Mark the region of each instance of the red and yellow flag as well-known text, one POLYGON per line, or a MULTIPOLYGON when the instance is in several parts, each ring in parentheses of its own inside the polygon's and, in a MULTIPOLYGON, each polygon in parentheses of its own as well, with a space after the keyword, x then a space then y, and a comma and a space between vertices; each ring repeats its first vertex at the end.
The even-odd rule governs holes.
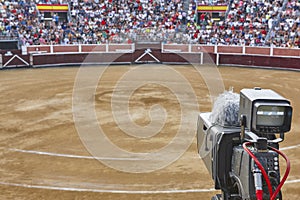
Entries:
POLYGON ((198 5, 197 10, 199 12, 226 12, 227 8, 227 5, 216 5, 212 6, 206 5, 198 5))
POLYGON ((46 12, 68 12, 68 4, 37 4, 37 8, 39 11, 46 12))

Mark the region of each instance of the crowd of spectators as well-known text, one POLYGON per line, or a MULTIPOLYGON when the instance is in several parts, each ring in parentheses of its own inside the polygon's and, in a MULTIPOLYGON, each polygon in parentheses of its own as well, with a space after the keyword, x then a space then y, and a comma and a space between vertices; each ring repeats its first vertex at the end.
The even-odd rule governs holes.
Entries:
POLYGON ((184 5, 185 1, 181 0, 71 0, 67 1, 61 0, 0 0, 0 37, 17 37, 23 45, 46 44, 75 44, 79 43, 90 44, 112 42, 152 41, 167 42, 233 45, 267 46, 294 47, 300 47, 299 41, 300 35, 300 0, 233 0, 229 1, 219 0, 206 0, 198 1, 199 4, 211 5, 223 3, 231 5, 223 19, 219 21, 212 17, 211 13, 203 13, 198 16, 195 0, 190 0, 188 7, 184 5), (43 13, 38 11, 36 7, 36 3, 49 4, 62 4, 69 3, 69 14, 65 19, 61 19, 58 13, 53 13, 50 19, 46 19, 43 13))
POLYGON ((286 5, 284 10, 278 14, 278 22, 275 27, 271 32, 271 38, 272 38, 275 45, 278 46, 291 47, 296 46, 300 47, 300 1, 294 0, 289 0, 286 5))
POLYGON ((224 21, 217 22, 208 17, 200 21, 205 27, 200 29, 201 40, 200 43, 220 44, 229 45, 238 45, 243 44, 253 46, 264 46, 295 47, 299 47, 300 29, 300 15, 299 10, 300 2, 293 0, 288 0, 286 9, 284 9, 284 1, 282 0, 273 1, 263 0, 233 0, 230 8, 224 21))

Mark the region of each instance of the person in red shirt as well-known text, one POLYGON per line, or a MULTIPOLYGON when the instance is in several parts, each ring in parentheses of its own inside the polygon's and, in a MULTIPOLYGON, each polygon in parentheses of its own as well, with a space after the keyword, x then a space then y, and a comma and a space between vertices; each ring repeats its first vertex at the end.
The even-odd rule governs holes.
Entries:
POLYGON ((104 26, 106 25, 106 22, 104 18, 101 22, 101 25, 104 26))
POLYGON ((261 30, 261 34, 264 35, 268 34, 266 33, 268 32, 264 29, 266 28, 262 28, 261 30))

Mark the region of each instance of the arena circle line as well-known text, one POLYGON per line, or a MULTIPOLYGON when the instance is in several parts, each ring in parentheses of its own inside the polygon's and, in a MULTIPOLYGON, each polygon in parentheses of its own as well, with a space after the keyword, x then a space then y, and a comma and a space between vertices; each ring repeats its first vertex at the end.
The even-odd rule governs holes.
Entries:
MULTIPOLYGON (((117 146, 110 141, 99 124, 95 110, 95 99, 93 98, 100 79, 110 63, 114 62, 120 55, 111 56, 108 65, 96 68, 91 68, 85 67, 95 56, 91 53, 86 57, 85 61, 79 69, 74 83, 72 103, 73 118, 77 132, 82 142, 91 155, 101 158, 106 157, 137 158, 141 158, 131 162, 104 160, 99 159, 100 162, 114 169, 125 172, 136 173, 140 173, 151 172, 165 167, 177 160, 190 146, 194 137, 195 132, 195 128, 189 119, 192 117, 196 122, 199 111, 199 107, 196 95, 188 80, 185 79, 182 75, 167 67, 164 70, 168 69, 171 74, 182 80, 182 85, 186 84, 185 88, 191 96, 189 101, 194 102, 195 108, 188 112, 186 108, 181 104, 181 100, 179 97, 181 112, 181 122, 176 135, 167 145, 157 151, 149 153, 135 153, 129 152, 117 146), (178 136, 183 136, 184 132, 186 142, 182 145, 180 149, 173 150, 172 146, 180 139, 178 136), (158 157, 164 159, 157 160, 158 157)), ((224 91, 224 85, 220 74, 214 62, 206 66, 200 65, 189 62, 204 79, 212 100, 224 91)), ((178 97, 183 96, 175 87, 171 87, 167 80, 163 83, 178 97)), ((149 83, 154 83, 158 80, 149 80, 151 73, 143 74, 143 78, 149 81, 149 83)), ((134 84, 145 83, 136 78, 134 84)), ((161 74, 157 73, 155 78, 162 78, 161 74)), ((182 57, 188 61, 190 60, 183 55, 182 57)), ((158 69, 154 67, 152 70, 158 69)), ((137 78, 140 76, 133 76, 137 78)), ((126 84, 131 83, 127 81, 126 84)))

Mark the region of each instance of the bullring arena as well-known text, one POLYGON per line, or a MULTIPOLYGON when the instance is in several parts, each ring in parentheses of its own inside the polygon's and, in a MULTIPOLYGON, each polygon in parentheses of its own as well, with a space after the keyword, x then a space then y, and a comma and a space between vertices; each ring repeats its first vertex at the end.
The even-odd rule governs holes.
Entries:
MULTIPOLYGON (((215 63, 219 65, 217 69, 221 76, 225 88, 233 87, 235 92, 239 92, 242 88, 252 88, 258 86, 272 89, 290 100, 294 110, 293 115, 292 129, 280 147, 291 160, 292 168, 288 179, 282 190, 284 199, 297 199, 300 194, 300 173, 298 169, 300 148, 300 104, 298 100, 300 92, 299 65, 299 50, 295 50, 291 56, 279 55, 290 50, 260 48, 261 55, 254 54, 257 50, 220 47, 187 47, 177 51, 174 47, 151 49, 142 46, 133 52, 131 44, 128 49, 119 46, 112 49, 99 47, 96 53, 94 47, 68 47, 69 51, 81 51, 64 53, 54 47, 28 47, 27 54, 2 55, 2 68, 15 68, 13 69, 0 71, 1 94, 0 149, 0 199, 210 199, 212 195, 218 192, 213 189, 214 185, 203 163, 197 154, 196 139, 194 135, 191 144, 178 159, 166 166, 150 172, 143 172, 137 167, 136 172, 132 173, 115 169, 94 158, 84 145, 77 128, 74 118, 74 88, 81 68, 92 73, 105 69, 98 82, 93 96, 88 96, 95 104, 94 108, 99 125, 111 142, 120 148, 133 153, 158 151, 169 143, 174 138, 181 122, 180 103, 187 104, 178 100, 178 96, 168 86, 172 81, 183 95, 189 97, 179 80, 166 78, 164 84, 148 83, 136 88, 129 96, 128 109, 134 122, 142 127, 150 124, 149 110, 158 104, 168 113, 164 124, 157 134, 151 137, 139 138, 128 135, 118 126, 113 115, 112 101, 118 81, 131 71, 142 66, 144 71, 152 70, 159 78, 167 67, 188 81, 194 91, 199 108, 189 107, 191 113, 206 112, 212 109, 209 86, 200 72, 186 61, 202 63, 201 67, 215 63), (110 64, 110 55, 116 60, 115 64, 106 68, 108 64, 97 65, 97 55, 110 64), (84 62, 90 54, 93 60, 80 67, 79 62, 84 62), (44 66, 57 66, 50 68, 34 68, 44 66), (281 70, 286 67, 294 70, 281 70), (160 63, 151 63, 167 59, 160 63), (203 54, 204 49, 210 54, 203 54), (174 62, 178 65, 168 65, 174 62), (248 67, 235 67, 232 65, 248 67)), ((122 92, 130 89, 121 86, 118 103, 123 104, 122 92)), ((195 133, 197 117, 189 119, 195 133)), ((182 149, 182 144, 178 143, 171 151, 182 149)), ((118 160, 125 165, 134 160, 118 160)), ((282 161, 281 166, 283 171, 286 165, 282 161)), ((148 74, 139 74, 141 79, 148 74)), ((118 158, 110 157, 112 162, 118 158)))

